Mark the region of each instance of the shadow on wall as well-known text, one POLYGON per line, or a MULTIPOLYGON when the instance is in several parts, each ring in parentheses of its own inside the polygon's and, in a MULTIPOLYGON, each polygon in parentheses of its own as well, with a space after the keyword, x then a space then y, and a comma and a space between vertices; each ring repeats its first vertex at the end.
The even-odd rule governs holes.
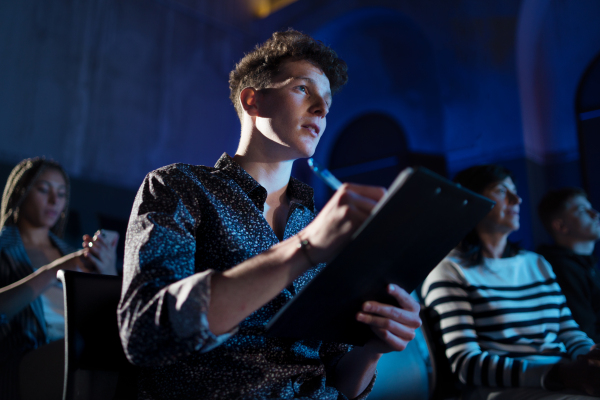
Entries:
MULTIPOLYGON (((577 97, 576 111, 578 124, 579 147, 583 182, 583 187, 587 191, 591 203, 597 210, 600 206, 600 166, 600 52, 599 52, 586 71, 580 82, 577 97)), ((600 246, 596 246, 596 255, 600 258, 600 246)))
MULTIPOLYGON (((325 135, 321 139, 315 158, 321 164, 331 168, 330 161, 343 160, 337 167, 359 164, 367 159, 359 154, 361 149, 368 153, 365 143, 371 148, 378 147, 385 153, 387 147, 402 148, 403 154, 414 153, 441 154, 443 149, 443 120, 439 87, 433 53, 430 43, 419 27, 410 19, 398 11, 381 8, 360 8, 332 20, 308 33, 329 45, 349 64, 349 82, 335 99, 325 135), (346 144, 347 139, 354 140, 361 148, 354 151, 352 156, 338 156, 346 144), (387 134, 378 134, 377 129, 382 124, 393 126, 402 133, 390 139, 387 134), (356 129, 356 124, 360 124, 360 132, 348 133, 356 129), (377 123, 372 126, 367 123, 369 119, 377 123), (379 119, 370 117, 374 115, 384 116, 379 119)), ((316 204, 324 204, 328 197, 327 187, 312 177, 308 183, 315 187, 316 204)), ((399 158, 398 163, 406 165, 407 161, 399 158)), ((310 24, 300 22, 298 28, 310 24)), ((374 159, 381 159, 383 154, 378 154, 374 159)))

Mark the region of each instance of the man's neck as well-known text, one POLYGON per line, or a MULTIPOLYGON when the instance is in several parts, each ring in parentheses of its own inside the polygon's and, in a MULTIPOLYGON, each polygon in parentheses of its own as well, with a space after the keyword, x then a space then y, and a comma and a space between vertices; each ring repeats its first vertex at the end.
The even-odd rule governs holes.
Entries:
POLYGON ((594 252, 595 241, 591 240, 592 241, 581 241, 569 240, 569 238, 555 238, 556 244, 560 246, 568 249, 579 255, 590 255, 594 252))
POLYGON ((291 174, 292 167, 294 159, 289 159, 283 155, 279 154, 279 146, 270 146, 271 143, 267 140, 258 132, 253 129, 251 124, 247 124, 242 129, 241 141, 233 158, 238 164, 266 189, 269 196, 275 195, 278 199, 286 190, 291 174))
POLYGON ((236 153, 233 159, 262 186, 266 189, 268 196, 274 195, 278 198, 287 190, 287 186, 290 178, 293 161, 270 161, 263 156, 249 153, 242 154, 236 153))
POLYGON ((291 174, 292 165, 294 160, 277 160, 265 152, 260 152, 258 147, 253 147, 249 146, 244 148, 240 146, 233 159, 262 186, 267 190, 267 197, 264 206, 264 216, 279 240, 283 240, 290 200, 287 194, 287 189, 291 174), (255 151, 248 151, 253 148, 255 151))

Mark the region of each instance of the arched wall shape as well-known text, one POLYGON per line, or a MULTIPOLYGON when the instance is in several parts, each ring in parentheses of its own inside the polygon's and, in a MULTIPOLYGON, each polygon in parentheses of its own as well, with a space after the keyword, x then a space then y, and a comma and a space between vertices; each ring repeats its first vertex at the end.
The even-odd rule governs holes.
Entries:
POLYGON ((580 78, 600 47, 600 25, 597 20, 600 13, 600 2, 593 0, 568 1, 552 0, 524 0, 521 10, 517 35, 517 64, 521 101, 524 141, 527 158, 540 164, 563 163, 579 159, 575 105, 575 98, 580 78))
POLYGON ((403 130, 392 117, 379 113, 370 113, 358 117, 345 127, 338 136, 332 150, 329 161, 329 166, 332 172, 339 178, 357 183, 389 186, 400 171, 408 166, 409 160, 408 148, 403 130), (368 135, 363 134, 370 129, 374 129, 368 135))
MULTIPOLYGON (((600 176, 597 174, 600 169, 600 50, 594 60, 587 69, 580 82, 577 97, 576 108, 578 123, 578 133, 581 157, 580 162, 582 173, 584 187, 588 194, 590 201, 595 208, 600 207, 600 176)), ((598 245, 597 254, 600 254, 600 247, 598 245)))
MULTIPOLYGON (((410 158, 404 129, 391 116, 377 112, 375 113, 368 113, 357 116, 345 126, 341 130, 337 135, 328 158, 319 165, 327 165, 331 172, 343 182, 350 182, 375 185, 388 186, 402 169, 409 165, 410 158), (372 126, 376 126, 378 130, 364 137, 362 133, 372 126)), ((321 210, 333 192, 311 172, 304 160, 298 160, 294 165, 292 175, 304 182, 310 182, 315 189, 315 205, 321 210)))
MULTIPOLYGON (((581 170, 579 164, 579 147, 577 131, 576 96, 579 82, 586 69, 600 48, 600 26, 597 20, 600 13, 600 2, 592 0, 582 0, 574 2, 555 0, 525 0, 521 6, 517 35, 517 65, 523 125, 523 138, 525 147, 529 203, 531 215, 536 215, 536 208, 541 198, 548 190, 560 187, 581 185, 581 170)), ((535 245, 551 240, 537 218, 532 218, 532 238, 535 245)))
MULTIPOLYGON (((361 8, 342 15, 307 33, 329 45, 349 64, 349 82, 334 99, 327 129, 320 142, 315 159, 321 163, 326 164, 331 153, 332 147, 343 128, 360 115, 371 113, 382 113, 392 118, 405 129, 408 146, 412 152, 427 153, 442 153, 444 149, 443 128, 443 116, 438 79, 433 52, 429 40, 413 21, 398 11, 380 8, 361 8)), ((324 188, 314 179, 310 183, 315 185, 317 198, 324 188)), ((297 26, 302 30, 303 23, 298 21, 297 26)))

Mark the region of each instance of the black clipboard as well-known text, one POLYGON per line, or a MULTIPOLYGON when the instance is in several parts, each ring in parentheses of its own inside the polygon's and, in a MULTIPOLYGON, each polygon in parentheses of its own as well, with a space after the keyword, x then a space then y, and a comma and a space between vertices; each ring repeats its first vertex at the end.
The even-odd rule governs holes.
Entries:
POLYGON ((377 205, 368 219, 354 235, 349 244, 308 284, 273 317, 266 327, 266 335, 299 339, 310 339, 359 345, 363 345, 374 335, 368 326, 354 320, 364 301, 372 300, 390 303, 391 298, 385 287, 390 283, 395 283, 410 293, 421 284, 428 274, 493 207, 494 201, 470 191, 424 168, 403 170, 391 185, 387 195, 377 205))

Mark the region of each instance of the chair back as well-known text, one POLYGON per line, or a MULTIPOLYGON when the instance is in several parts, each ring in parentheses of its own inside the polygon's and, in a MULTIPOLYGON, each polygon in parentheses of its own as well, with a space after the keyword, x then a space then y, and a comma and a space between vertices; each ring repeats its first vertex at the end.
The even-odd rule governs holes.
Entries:
POLYGON ((126 398, 135 398, 136 382, 136 370, 126 358, 120 341, 117 322, 117 308, 121 293, 122 279, 117 276, 94 274, 62 270, 57 274, 63 284, 65 311, 65 375, 63 399, 68 400, 79 398, 117 399, 126 398), (98 374, 80 373, 82 371, 98 371, 98 374))
POLYGON ((452 373, 450 364, 445 353, 446 347, 443 341, 440 325, 440 319, 438 313, 433 309, 421 304, 420 317, 422 321, 422 331, 429 351, 432 370, 430 381, 430 394, 429 398, 432 400, 440 400, 460 397, 462 387, 456 376, 452 373))

